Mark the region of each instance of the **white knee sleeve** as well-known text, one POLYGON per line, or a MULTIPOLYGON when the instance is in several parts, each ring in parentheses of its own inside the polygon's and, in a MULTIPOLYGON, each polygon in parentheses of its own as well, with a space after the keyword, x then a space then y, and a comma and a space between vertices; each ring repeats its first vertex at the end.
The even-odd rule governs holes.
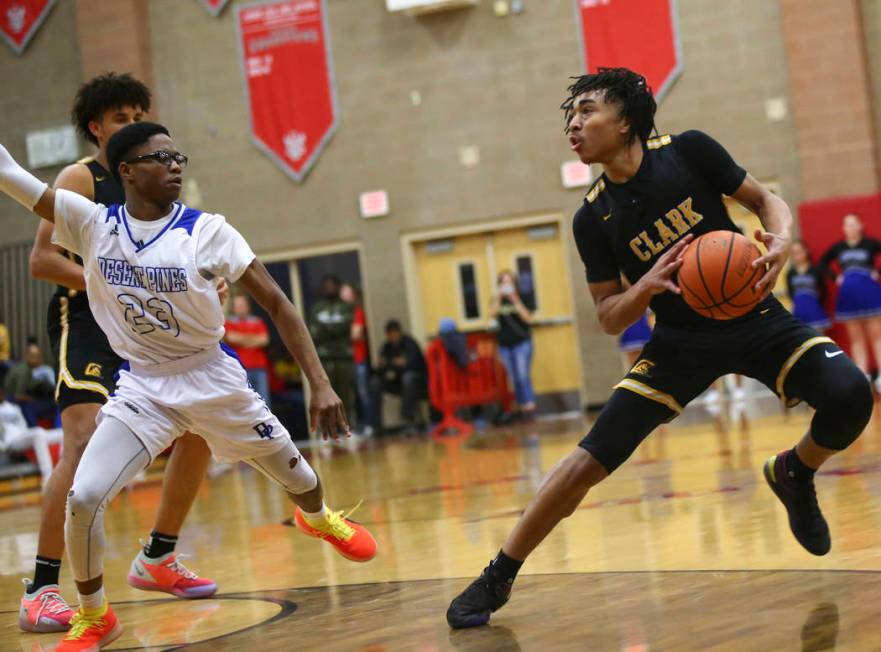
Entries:
POLYGON ((78 581, 86 581, 103 574, 103 552, 105 545, 103 518, 105 506, 141 470, 150 462, 150 455, 131 430, 120 421, 111 417, 103 420, 93 435, 79 463, 67 501, 65 525, 65 542, 74 578, 78 581))
POLYGON ((302 494, 313 490, 318 484, 318 477, 308 462, 291 442, 290 446, 272 455, 259 458, 253 458, 245 461, 292 494, 302 494))

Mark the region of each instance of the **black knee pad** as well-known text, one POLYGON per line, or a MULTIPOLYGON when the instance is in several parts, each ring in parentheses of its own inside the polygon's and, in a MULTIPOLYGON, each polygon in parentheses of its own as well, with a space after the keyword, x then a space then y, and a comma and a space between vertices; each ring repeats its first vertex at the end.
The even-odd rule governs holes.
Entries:
POLYGON ((874 402, 871 386, 865 376, 849 359, 842 355, 839 364, 835 365, 834 373, 828 373, 816 381, 819 386, 815 403, 816 412, 811 425, 811 436, 818 445, 835 450, 843 450, 856 440, 864 430, 871 417, 874 402))

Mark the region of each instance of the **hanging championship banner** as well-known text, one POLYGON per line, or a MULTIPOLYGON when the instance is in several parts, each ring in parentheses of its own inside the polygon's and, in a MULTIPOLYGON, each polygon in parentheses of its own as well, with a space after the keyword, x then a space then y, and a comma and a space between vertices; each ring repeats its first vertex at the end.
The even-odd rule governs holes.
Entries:
POLYGON ((0 33, 5 41, 17 54, 21 54, 29 42, 41 25, 57 0, 0 0, 0 33))
POLYGON ((200 2, 213 16, 217 17, 223 11, 224 7, 228 4, 229 0, 200 0, 200 2))
POLYGON ((281 0, 241 6, 237 8, 237 24, 253 141, 298 183, 305 177, 336 129, 337 110, 325 0, 281 0))
POLYGON ((599 67, 626 67, 645 76, 657 99, 662 97, 682 70, 682 59, 675 0, 575 0, 583 66, 587 72, 596 72, 599 67))

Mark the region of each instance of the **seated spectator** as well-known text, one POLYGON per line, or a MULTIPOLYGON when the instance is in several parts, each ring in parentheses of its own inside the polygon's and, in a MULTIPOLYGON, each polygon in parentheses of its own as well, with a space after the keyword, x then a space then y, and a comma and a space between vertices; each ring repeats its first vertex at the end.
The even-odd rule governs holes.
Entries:
POLYGON ((49 445, 63 442, 63 431, 59 428, 47 430, 38 427, 30 428, 19 405, 6 400, 2 387, 0 387, 0 453, 13 452, 20 453, 33 447, 42 477, 42 485, 44 489, 53 468, 53 464, 49 445))
POLYGON ((269 380, 269 362, 265 349, 270 342, 269 332, 263 320, 251 313, 252 307, 247 295, 239 294, 232 299, 232 313, 225 323, 225 333, 224 340, 236 353, 246 371, 249 382, 257 393, 262 397, 267 406, 271 408, 269 380))
POLYGON ((32 423, 36 426, 36 421, 43 419, 54 420, 56 410, 54 398, 56 379, 54 370, 49 366, 45 364, 40 346, 35 340, 30 340, 25 351, 24 361, 12 366, 9 370, 4 383, 5 394, 12 400, 20 404, 32 423))
POLYGON ((427 365, 419 344, 411 337, 403 333, 401 325, 397 320, 389 320, 385 326, 386 340, 381 349, 375 375, 370 380, 371 396, 371 425, 375 432, 382 434, 383 397, 387 392, 401 397, 401 415, 405 434, 414 434, 420 430, 417 420, 417 412, 419 401, 427 397, 427 365))

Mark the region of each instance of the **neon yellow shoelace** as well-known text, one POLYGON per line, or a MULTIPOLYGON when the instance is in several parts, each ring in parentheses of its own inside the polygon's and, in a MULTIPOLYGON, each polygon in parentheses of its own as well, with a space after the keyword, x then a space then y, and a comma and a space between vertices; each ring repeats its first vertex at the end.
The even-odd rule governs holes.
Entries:
POLYGON ((350 540, 356 531, 344 521, 359 508, 363 500, 350 510, 344 514, 342 510, 338 511, 329 511, 325 522, 317 525, 310 523, 313 528, 324 534, 346 541, 350 540))
POLYGON ((80 638, 90 626, 95 625, 100 628, 106 627, 107 623, 103 616, 88 616, 79 610, 72 618, 70 622, 70 629, 65 639, 68 640, 75 640, 80 638))

